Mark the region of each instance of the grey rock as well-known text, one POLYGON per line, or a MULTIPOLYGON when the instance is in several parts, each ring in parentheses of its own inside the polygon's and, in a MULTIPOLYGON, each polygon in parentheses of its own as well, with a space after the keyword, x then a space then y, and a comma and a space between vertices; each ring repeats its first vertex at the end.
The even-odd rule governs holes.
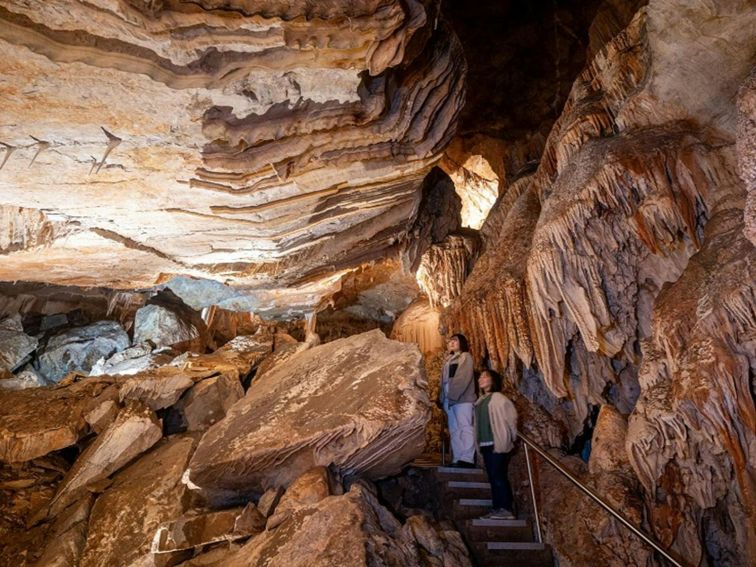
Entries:
POLYGON ((189 341, 200 337, 200 332, 193 324, 185 320, 175 311, 159 305, 151 304, 139 309, 136 313, 134 325, 134 343, 150 341, 159 346, 166 346, 189 341))
POLYGON ((30 354, 34 352, 38 345, 37 339, 26 334, 23 329, 20 316, 17 315, 0 322, 0 374, 2 371, 13 372, 27 362, 30 354))
POLYGON ((38 387, 47 385, 47 383, 44 379, 31 365, 27 365, 20 371, 11 378, 5 379, 0 379, 0 389, 15 390, 38 387))
POLYGON ((56 382, 60 381, 67 373, 76 370, 88 373, 100 358, 108 358, 115 353, 126 349, 130 342, 127 334, 117 322, 111 321, 101 321, 90 325, 68 330, 51 338, 39 358, 39 370, 47 379, 56 382))
POLYGON ((155 350, 152 344, 148 342, 144 342, 116 353, 109 358, 101 358, 91 369, 90 376, 109 375, 132 375, 167 364, 174 358, 170 350, 155 350))

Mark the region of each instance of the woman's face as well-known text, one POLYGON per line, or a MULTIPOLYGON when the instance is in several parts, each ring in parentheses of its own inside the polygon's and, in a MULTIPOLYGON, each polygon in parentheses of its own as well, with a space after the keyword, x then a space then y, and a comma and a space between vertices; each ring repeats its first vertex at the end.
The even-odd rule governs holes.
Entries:
POLYGON ((448 350, 451 352, 459 352, 460 348, 459 338, 455 337, 451 337, 453 338, 449 339, 447 344, 448 346, 448 350))
POLYGON ((487 372, 483 372, 479 377, 478 382, 479 387, 482 392, 487 392, 492 388, 493 384, 492 380, 490 376, 487 372))

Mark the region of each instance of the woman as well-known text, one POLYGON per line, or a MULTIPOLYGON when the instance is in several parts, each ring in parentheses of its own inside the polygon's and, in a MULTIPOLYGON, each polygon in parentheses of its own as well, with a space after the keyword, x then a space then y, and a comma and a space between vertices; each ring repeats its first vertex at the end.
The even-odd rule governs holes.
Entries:
POLYGON ((475 405, 475 427, 477 447, 484 461, 492 492, 493 510, 484 518, 491 519, 514 519, 512 491, 507 472, 511 451, 517 435, 517 412, 513 403, 501 391, 501 375, 491 370, 484 370, 478 380, 480 396, 475 405))
POLYGON ((473 422, 473 404, 476 400, 472 357, 469 352, 468 340, 461 334, 454 334, 447 342, 450 353, 444 365, 441 378, 440 401, 447 416, 450 436, 453 461, 451 466, 466 467, 474 467, 475 449, 473 422))

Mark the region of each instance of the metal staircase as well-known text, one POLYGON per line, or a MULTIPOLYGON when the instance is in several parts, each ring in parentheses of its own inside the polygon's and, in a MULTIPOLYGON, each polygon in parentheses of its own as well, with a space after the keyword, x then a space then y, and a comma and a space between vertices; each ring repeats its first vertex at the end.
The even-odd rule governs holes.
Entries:
POLYGON ((475 564, 479 567, 514 565, 526 567, 537 567, 554 566, 551 550, 548 546, 538 541, 530 519, 498 520, 480 519, 491 510, 490 489, 485 472, 480 469, 466 469, 440 466, 436 468, 435 472, 442 498, 442 507, 461 533, 472 553, 475 564))

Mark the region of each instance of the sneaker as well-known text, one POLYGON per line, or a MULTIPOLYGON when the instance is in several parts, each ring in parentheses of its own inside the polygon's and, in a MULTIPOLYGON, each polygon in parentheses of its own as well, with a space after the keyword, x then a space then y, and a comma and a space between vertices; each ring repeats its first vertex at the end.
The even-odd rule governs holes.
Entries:
POLYGON ((486 519, 497 520, 508 520, 515 519, 515 515, 510 511, 502 508, 498 509, 492 511, 491 513, 487 515, 486 519))

